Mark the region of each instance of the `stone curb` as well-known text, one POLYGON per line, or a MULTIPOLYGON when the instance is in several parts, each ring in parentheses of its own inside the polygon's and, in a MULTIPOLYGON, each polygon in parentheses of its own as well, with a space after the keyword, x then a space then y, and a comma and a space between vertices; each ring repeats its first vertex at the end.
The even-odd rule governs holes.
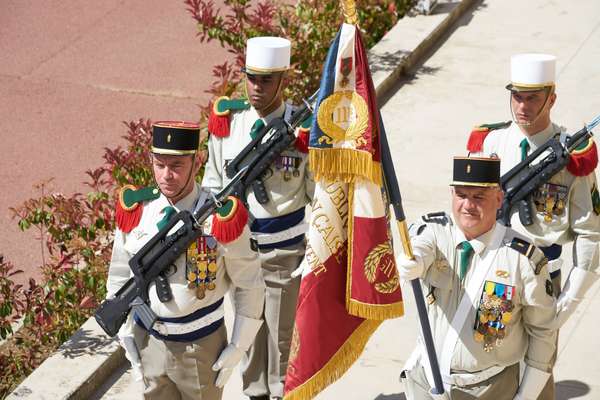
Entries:
POLYGON ((455 22, 461 17, 476 3, 481 0, 461 0, 460 2, 440 1, 431 15, 419 15, 402 19, 370 50, 368 55, 374 84, 378 99, 382 99, 404 73, 413 69, 434 46, 438 43, 441 38, 451 30, 455 22))
MULTIPOLYGON (((55 354, 50 357, 17 387, 6 399, 10 400, 27 399, 53 400, 60 399, 76 400, 89 398, 126 360, 123 352, 116 340, 106 336, 94 319, 90 318, 55 354)), ((370 50, 368 55, 377 96, 380 100, 389 91, 403 74, 416 66, 424 57, 452 27, 454 23, 470 9, 478 0, 461 0, 460 2, 440 1, 433 14, 426 16, 421 15, 403 18, 370 50)))
POLYGON ((64 399, 76 400, 83 399, 88 399, 94 392, 112 373, 116 369, 125 362, 124 353, 117 340, 106 335, 93 318, 89 318, 81 328, 50 357, 18 386, 6 399, 8 400, 27 399, 51 400, 64 399))

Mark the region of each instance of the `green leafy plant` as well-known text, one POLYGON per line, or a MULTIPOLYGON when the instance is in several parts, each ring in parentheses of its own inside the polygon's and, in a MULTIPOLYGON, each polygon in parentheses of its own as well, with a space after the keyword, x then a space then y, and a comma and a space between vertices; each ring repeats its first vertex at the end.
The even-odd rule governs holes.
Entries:
MULTIPOLYGON (((330 44, 343 21, 339 0, 298 0, 294 2, 276 2, 272 0, 262 0, 257 3, 246 0, 225 0, 225 11, 216 8, 212 0, 184 0, 188 11, 197 24, 197 35, 201 43, 216 40, 233 55, 233 59, 217 66, 212 72, 216 79, 208 92, 216 96, 243 96, 242 77, 240 71, 244 64, 245 45, 248 38, 264 35, 272 35, 290 38, 292 42, 291 70, 288 74, 286 89, 286 97, 297 103, 305 96, 311 94, 318 88, 322 66, 330 44)), ((379 41, 383 36, 412 5, 415 0, 356 0, 356 7, 360 26, 366 41, 366 46, 370 47, 379 41)))
MULTIPOLYGON (((110 261, 114 224, 114 206, 117 189, 126 184, 145 186, 153 184, 150 154, 151 120, 125 122, 124 146, 105 149, 103 166, 87 171, 87 193, 76 193, 69 196, 50 192, 51 180, 35 186, 41 194, 10 210, 22 230, 36 229, 39 233, 42 258, 42 277, 39 283, 30 278, 27 286, 16 284, 12 279, 22 272, 0 256, 0 338, 7 340, 0 345, 0 399, 4 397, 85 321, 105 297, 107 267, 110 261), (12 328, 18 320, 24 325, 15 333, 12 328)), ((240 95, 242 90, 240 71, 247 38, 259 35, 277 35, 292 38, 294 47, 291 70, 288 77, 287 96, 295 102, 318 88, 321 67, 329 46, 342 21, 338 0, 298 0, 294 5, 290 2, 277 3, 273 1, 225 0, 226 12, 216 11, 212 0, 185 0, 186 7, 197 23, 200 42, 217 40, 235 56, 212 69, 215 81, 207 91, 215 95, 240 95)), ((368 46, 377 42, 406 10, 411 0, 358 0, 358 15, 368 46)), ((209 105, 204 105, 200 123, 205 124, 209 105)), ((206 159, 206 136, 202 136, 202 156, 206 159)))

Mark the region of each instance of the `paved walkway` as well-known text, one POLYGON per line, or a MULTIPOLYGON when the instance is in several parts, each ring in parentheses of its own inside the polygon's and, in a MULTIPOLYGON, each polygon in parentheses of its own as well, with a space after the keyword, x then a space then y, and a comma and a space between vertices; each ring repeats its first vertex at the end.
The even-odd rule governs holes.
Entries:
MULTIPOLYGON (((542 0, 505 0, 483 2, 459 21, 457 27, 411 78, 399 83, 382 108, 409 221, 426 212, 448 209, 452 156, 465 154, 465 143, 470 127, 477 123, 494 122, 510 119, 507 93, 504 88, 508 78, 510 55, 517 52, 533 51, 554 53, 558 56, 558 101, 554 113, 555 119, 574 132, 600 112, 600 67, 600 2, 593 0, 570 2, 542 0)), ((404 400, 398 375, 415 342, 417 323, 411 290, 408 286, 403 290, 406 301, 406 317, 385 322, 368 343, 366 351, 347 374, 316 398, 324 400, 404 400)), ((600 286, 596 285, 576 313, 561 332, 559 358, 556 368, 557 399, 600 399, 600 358, 594 350, 597 338, 596 321, 600 315, 600 286)), ((115 375, 116 383, 104 394, 103 399, 135 399, 135 387, 129 383, 128 374, 121 371, 115 375)), ((225 390, 225 400, 240 400, 240 378, 235 374, 225 390)))

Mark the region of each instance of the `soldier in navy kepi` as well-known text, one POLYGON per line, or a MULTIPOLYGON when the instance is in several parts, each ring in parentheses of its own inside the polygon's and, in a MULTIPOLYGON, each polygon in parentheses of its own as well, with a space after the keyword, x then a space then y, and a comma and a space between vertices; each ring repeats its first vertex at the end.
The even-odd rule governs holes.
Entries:
MULTIPOLYGON (((250 247, 250 234, 247 224, 247 211, 239 200, 231 198, 205 222, 202 234, 149 288, 150 307, 159 319, 148 332, 132 313, 117 335, 132 365, 135 376, 144 382, 144 399, 193 399, 210 400, 221 399, 223 386, 253 340, 262 323, 262 311, 264 299, 264 284, 257 255, 250 247), (223 317, 224 311, 223 298, 228 291, 232 294, 236 314, 231 340, 228 344, 223 317)), ((195 182, 195 177, 203 162, 198 152, 199 138, 199 126, 194 123, 163 121, 153 124, 151 161, 156 187, 142 188, 127 186, 120 191, 117 207, 117 224, 107 284, 107 297, 113 296, 132 275, 128 262, 178 211, 192 210, 207 199, 210 193, 195 182)))
POLYGON ((449 399, 455 400, 472 399, 488 400, 505 399, 529 400, 536 398, 546 383, 551 370, 556 344, 555 314, 556 304, 544 255, 524 237, 496 222, 496 213, 502 202, 503 194, 500 188, 500 160, 496 158, 479 158, 455 157, 453 179, 451 184, 452 216, 442 212, 427 214, 410 228, 414 261, 400 256, 398 263, 400 278, 406 280, 420 278, 427 297, 427 310, 445 391, 444 395, 433 395, 430 391, 434 386, 427 355, 420 339, 402 374, 408 400, 449 399), (519 362, 524 362, 525 368, 523 380, 519 385, 519 362))
MULTIPOLYGON (((265 310, 264 315, 265 323, 261 328, 248 355, 248 360, 242 364, 244 393, 254 399, 281 398, 292 336, 300 278, 290 276, 302 260, 305 250, 305 233, 308 226, 304 223, 305 207, 309 202, 314 191, 314 183, 307 169, 307 128, 300 128, 294 145, 283 152, 273 163, 263 177, 267 198, 258 198, 251 189, 247 194, 248 209, 253 219, 251 226, 252 236, 256 240, 266 286, 265 310)), ((216 191, 228 184, 229 180, 225 173, 225 168, 263 128, 276 118, 288 118, 295 108, 283 101, 283 79, 290 66, 291 43, 287 39, 276 37, 257 37, 248 39, 244 71, 247 98, 237 100, 221 97, 214 102, 209 120, 209 156, 202 185, 216 191)), ((310 121, 305 121, 304 127, 310 126, 310 121)))

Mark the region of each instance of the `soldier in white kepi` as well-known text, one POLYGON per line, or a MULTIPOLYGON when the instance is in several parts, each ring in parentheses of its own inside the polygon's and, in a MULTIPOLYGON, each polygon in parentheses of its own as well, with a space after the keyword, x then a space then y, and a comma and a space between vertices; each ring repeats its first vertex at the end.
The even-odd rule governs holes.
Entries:
POLYGON ((551 363, 556 346, 555 314, 556 306, 546 260, 542 252, 513 230, 496 222, 496 212, 502 202, 503 194, 499 187, 500 160, 492 158, 477 158, 455 157, 452 187, 452 216, 439 212, 426 215, 410 229, 414 260, 399 258, 398 263, 400 278, 407 280, 421 278, 428 302, 428 314, 442 378, 446 392, 443 396, 430 394, 433 380, 424 347, 419 343, 406 365, 402 375, 408 400, 448 398, 455 400, 535 399, 546 383, 552 367, 551 363), (522 381, 519 385, 519 364, 523 360, 526 365, 522 381))
MULTIPOLYGON (((132 312, 120 330, 118 336, 138 378, 143 378, 145 399, 174 399, 217 400, 222 398, 222 389, 236 364, 240 361, 262 323, 261 317, 264 299, 264 284, 257 255, 250 247, 250 232, 246 225, 247 213, 239 200, 232 197, 205 222, 203 233, 160 278, 162 283, 152 283, 149 288, 150 307, 159 318, 148 332, 132 312), (231 292, 236 313, 231 341, 228 345, 224 321, 223 297, 231 292), (228 235, 219 235, 220 230, 228 230, 228 235), (223 224, 229 224, 229 229, 224 229, 223 224)), ((190 123, 166 121, 153 124, 152 168, 157 188, 136 188, 128 185, 121 190, 117 207, 117 226, 107 284, 107 298, 112 297, 132 275, 128 262, 178 211, 192 210, 208 198, 209 191, 200 187, 194 179, 202 163, 198 150, 199 138, 199 125, 190 123)))
MULTIPOLYGON (((555 294, 558 298, 557 313, 557 327, 561 327, 573 312, 593 283, 598 280, 598 243, 600 239, 600 199, 595 172, 598 161, 596 145, 591 138, 578 147, 570 156, 570 161, 566 168, 549 178, 529 200, 533 211, 532 224, 524 226, 516 209, 510 224, 518 231, 532 238, 534 242, 547 256, 555 294), (561 291, 562 246, 573 241, 573 268, 561 291)), ((551 121, 551 110, 556 101, 555 79, 556 57, 545 54, 519 54, 511 57, 510 67, 511 81, 506 87, 510 92, 510 108, 514 123, 484 125, 474 130, 469 139, 468 149, 473 153, 488 156, 494 154, 501 158, 503 174, 518 164, 552 137, 559 137, 563 143, 567 136, 564 129, 551 121)), ((554 389, 552 379, 540 399, 554 399, 554 389)))
MULTIPOLYGON (((260 256, 266 287, 264 314, 265 323, 261 328, 248 354, 248 360, 242 364, 244 393, 252 399, 282 398, 300 281, 299 277, 292 278, 292 273, 300 264, 305 252, 305 233, 308 226, 304 223, 305 207, 309 202, 314 191, 314 182, 307 168, 307 143, 309 120, 296 132, 297 138, 294 144, 280 155, 262 178, 264 190, 262 195, 253 190, 247 191, 247 201, 252 220, 250 227, 260 256)), ((289 118, 294 111, 293 107, 283 101, 283 83, 285 74, 290 66, 291 44, 289 40, 277 37, 256 37, 248 40, 245 67, 247 99, 233 100, 223 96, 214 102, 209 120, 209 157, 202 185, 216 191, 224 187, 229 181, 225 171, 226 166, 260 133, 262 129, 276 118, 289 118)))

